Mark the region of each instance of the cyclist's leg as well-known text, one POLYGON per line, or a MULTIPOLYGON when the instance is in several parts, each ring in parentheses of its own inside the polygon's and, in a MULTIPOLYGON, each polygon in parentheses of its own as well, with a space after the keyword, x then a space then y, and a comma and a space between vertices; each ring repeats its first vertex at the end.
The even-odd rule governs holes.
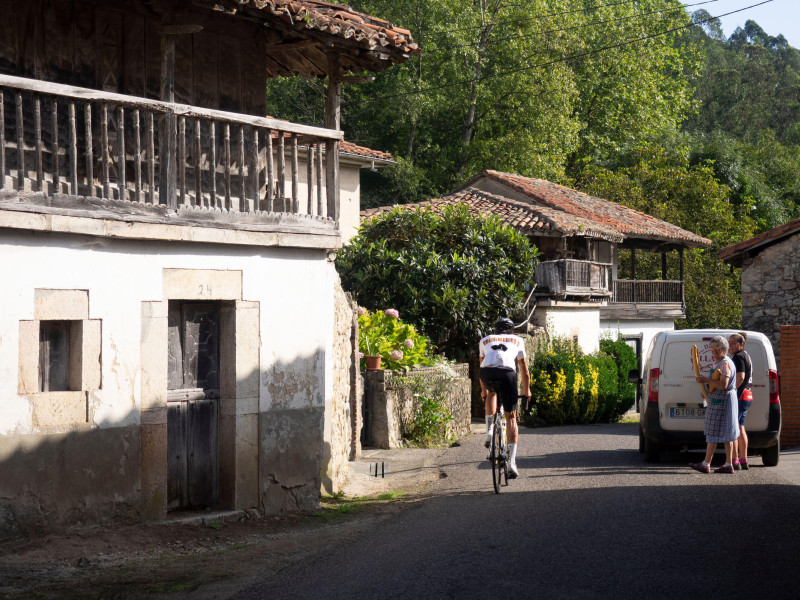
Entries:
POLYGON ((496 410, 497 402, 497 395, 493 388, 492 382, 490 377, 490 373, 482 368, 479 379, 481 384, 481 390, 484 401, 486 426, 485 447, 489 447, 493 430, 493 421, 496 410))
POLYGON ((516 373, 511 370, 503 380, 500 392, 506 417, 507 425, 507 432, 509 459, 509 471, 512 478, 517 476, 516 460, 516 455, 518 440, 518 428, 516 416, 518 397, 516 373))

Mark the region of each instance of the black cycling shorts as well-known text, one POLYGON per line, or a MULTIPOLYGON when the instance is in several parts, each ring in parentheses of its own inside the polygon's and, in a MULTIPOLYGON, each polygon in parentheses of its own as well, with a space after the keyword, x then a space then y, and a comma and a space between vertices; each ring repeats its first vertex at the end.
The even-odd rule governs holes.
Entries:
POLYGON ((497 393, 499 397, 505 412, 517 411, 518 398, 517 375, 514 369, 503 367, 480 367, 480 378, 486 388, 491 391, 497 393))

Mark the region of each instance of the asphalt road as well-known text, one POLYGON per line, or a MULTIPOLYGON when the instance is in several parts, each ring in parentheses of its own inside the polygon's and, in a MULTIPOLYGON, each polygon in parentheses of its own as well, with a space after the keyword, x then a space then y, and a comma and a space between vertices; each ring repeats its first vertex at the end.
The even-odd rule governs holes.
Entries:
POLYGON ((751 470, 730 475, 702 475, 687 467, 699 454, 666 454, 661 464, 647 465, 638 451, 637 424, 522 430, 518 462, 521 476, 496 496, 492 490, 491 475, 480 435, 474 435, 443 455, 448 459, 439 467, 448 475, 435 483, 437 496, 378 524, 375 529, 354 542, 348 540, 329 553, 304 562, 264 580, 235 596, 241 599, 270 598, 422 598, 487 599, 496 597, 653 599, 744 598, 748 600, 798 598, 798 564, 800 560, 800 489, 753 457, 751 470))

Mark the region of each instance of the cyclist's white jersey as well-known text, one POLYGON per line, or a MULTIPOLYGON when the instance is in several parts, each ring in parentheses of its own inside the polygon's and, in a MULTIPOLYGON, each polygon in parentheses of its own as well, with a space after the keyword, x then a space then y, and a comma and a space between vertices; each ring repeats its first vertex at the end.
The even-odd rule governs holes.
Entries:
POLYGON ((484 337, 479 343, 479 355, 482 360, 481 367, 503 367, 512 369, 516 369, 516 361, 519 359, 526 360, 526 355, 524 342, 521 337, 511 334, 494 334, 484 337))

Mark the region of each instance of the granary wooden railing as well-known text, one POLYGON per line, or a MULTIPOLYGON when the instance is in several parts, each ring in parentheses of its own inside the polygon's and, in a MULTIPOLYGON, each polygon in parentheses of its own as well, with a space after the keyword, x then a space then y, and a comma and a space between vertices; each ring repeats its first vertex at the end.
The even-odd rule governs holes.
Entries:
POLYGON ((323 194, 322 147, 335 148, 343 135, 339 131, 301 125, 278 120, 92 90, 0 74, 0 189, 89 196, 175 207, 182 205, 246 212, 261 211, 314 214, 339 221, 337 168, 326 168, 323 194), (299 155, 305 153, 307 193, 301 201, 299 155))
POLYGON ((676 280, 613 280, 613 294, 610 301, 620 303, 684 303, 684 282, 676 280))
POLYGON ((570 259, 560 259, 556 260, 540 262, 537 266, 535 271, 536 295, 552 295, 607 296, 611 295, 610 288, 611 263, 602 263, 570 259))

